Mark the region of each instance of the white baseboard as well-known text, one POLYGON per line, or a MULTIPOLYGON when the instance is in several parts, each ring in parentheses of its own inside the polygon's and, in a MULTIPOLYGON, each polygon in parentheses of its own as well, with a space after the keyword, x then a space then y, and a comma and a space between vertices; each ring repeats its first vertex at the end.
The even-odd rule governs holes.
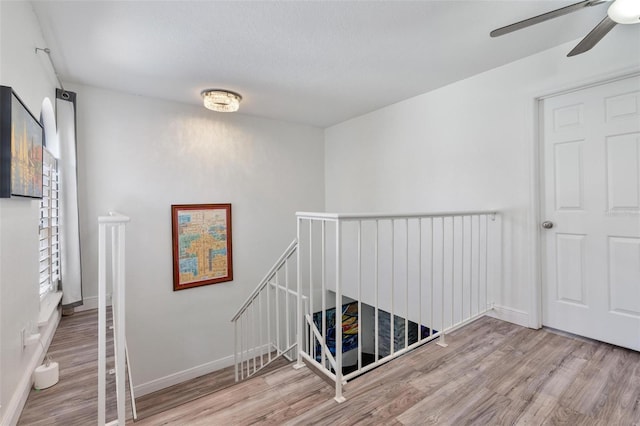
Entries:
POLYGON ((494 305, 494 309, 486 314, 492 317, 525 327, 529 327, 529 316, 527 312, 503 306, 498 305, 494 305))
MULTIPOLYGON (((138 385, 134 386, 134 394, 136 398, 184 382, 216 371, 234 365, 234 357, 231 355, 219 359, 181 371, 138 385)), ((266 354, 269 349, 269 345, 265 345, 246 352, 246 357, 251 357, 255 353, 257 357, 261 354, 266 354)))
POLYGON ((23 371, 22 376, 15 391, 12 396, 0 421, 0 425, 16 425, 19 419, 33 384, 33 372, 42 362, 52 340, 60 320, 61 316, 59 308, 51 317, 48 323, 39 330, 44 348, 40 345, 35 345, 33 353, 27 364, 27 368, 23 371))
POLYGON ((134 393, 136 398, 183 382, 189 380, 196 378, 233 365, 234 360, 233 356, 228 356, 223 358, 216 360, 181 371, 138 385, 134 386, 134 393))

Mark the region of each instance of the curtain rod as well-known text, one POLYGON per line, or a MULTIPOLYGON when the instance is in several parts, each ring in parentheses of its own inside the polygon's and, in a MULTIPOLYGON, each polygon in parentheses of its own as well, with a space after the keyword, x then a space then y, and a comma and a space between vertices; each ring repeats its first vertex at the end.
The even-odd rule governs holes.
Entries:
POLYGON ((68 100, 70 96, 69 95, 66 90, 65 90, 61 80, 58 74, 55 66, 51 58, 51 50, 48 48, 41 48, 37 47, 36 46, 35 51, 36 55, 39 51, 46 53, 48 58, 50 62, 55 76, 60 86, 62 91, 61 95, 63 99, 68 100))

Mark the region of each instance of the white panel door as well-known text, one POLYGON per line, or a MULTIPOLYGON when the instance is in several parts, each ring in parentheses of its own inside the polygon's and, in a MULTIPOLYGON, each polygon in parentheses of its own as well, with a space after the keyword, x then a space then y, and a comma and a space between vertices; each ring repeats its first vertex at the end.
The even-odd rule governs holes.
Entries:
POLYGON ((542 150, 543 202, 541 231, 543 248, 543 325, 640 351, 640 77, 634 77, 550 98, 543 100, 543 143, 542 150))

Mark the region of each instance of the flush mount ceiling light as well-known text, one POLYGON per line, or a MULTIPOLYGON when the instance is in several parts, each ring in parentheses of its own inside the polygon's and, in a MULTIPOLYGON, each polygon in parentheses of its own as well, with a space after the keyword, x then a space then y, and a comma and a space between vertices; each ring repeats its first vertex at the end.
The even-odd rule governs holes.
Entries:
POLYGON ((204 102, 205 107, 211 110, 219 112, 234 112, 238 110, 240 102, 243 97, 239 94, 231 91, 220 89, 206 89, 201 92, 204 102))

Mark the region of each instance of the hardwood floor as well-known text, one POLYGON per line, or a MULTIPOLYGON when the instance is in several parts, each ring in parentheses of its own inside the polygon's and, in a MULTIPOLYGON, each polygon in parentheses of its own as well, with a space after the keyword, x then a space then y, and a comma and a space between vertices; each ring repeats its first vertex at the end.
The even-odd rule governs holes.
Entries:
MULTIPOLYGON (((447 348, 429 344, 354 380, 345 386, 346 403, 338 404, 333 401, 333 389, 307 368, 299 370, 284 366, 223 390, 138 421, 135 425, 246 425, 250 424, 333 425, 379 424, 383 425, 416 424, 540 425, 544 424, 591 425, 640 425, 640 353, 606 344, 562 335, 545 330, 533 330, 485 317, 449 335, 447 348)), ((68 425, 95 424, 88 414, 65 417, 64 422, 38 405, 46 404, 43 391, 37 406, 30 405, 31 413, 24 412, 20 424, 61 424, 68 425)), ((91 393, 96 386, 87 379, 78 378, 85 385, 69 386, 65 392, 86 386, 85 393, 91 393)), ((71 393, 68 401, 59 403, 58 411, 69 411, 76 401, 71 393)))
MULTIPOLYGON (((59 365, 59 382, 51 388, 40 390, 31 389, 20 419, 17 425, 84 425, 95 424, 97 420, 97 361, 98 355, 97 332, 98 322, 97 311, 86 311, 62 318, 51 344, 48 353, 59 365)), ((113 419, 117 417, 115 397, 115 376, 107 375, 106 419, 113 419)), ((112 334, 107 331, 107 370, 114 367, 112 334)), ((111 318, 110 312, 106 318, 110 324, 111 318)), ((130 412, 129 405, 126 412, 130 412)))
MULTIPOLYGON (((208 395, 212 393, 220 391, 231 386, 235 385, 235 368, 231 366, 203 376, 136 398, 137 415, 139 420, 146 418, 208 395)), ((265 368, 261 374, 271 371, 290 364, 285 358, 279 358, 265 368)))
MULTIPOLYGON (((23 425, 83 425, 94 424, 97 418, 97 310, 83 312, 67 317, 63 317, 48 352, 59 364, 60 374, 60 382, 49 389, 39 390, 31 390, 18 424, 23 425)), ((138 419, 142 419, 197 399, 235 384, 235 375, 233 366, 141 397, 136 399, 138 419)), ((106 417, 108 421, 117 417, 115 398, 115 376, 107 376, 107 404, 106 417)), ((113 368, 113 340, 111 332, 107 332, 107 369, 113 368)), ((285 359, 280 358, 263 370, 267 372, 289 364, 285 359)), ((131 420, 131 405, 127 403, 127 419, 131 420)), ((109 312, 106 319, 110 324, 111 316, 109 312)))

